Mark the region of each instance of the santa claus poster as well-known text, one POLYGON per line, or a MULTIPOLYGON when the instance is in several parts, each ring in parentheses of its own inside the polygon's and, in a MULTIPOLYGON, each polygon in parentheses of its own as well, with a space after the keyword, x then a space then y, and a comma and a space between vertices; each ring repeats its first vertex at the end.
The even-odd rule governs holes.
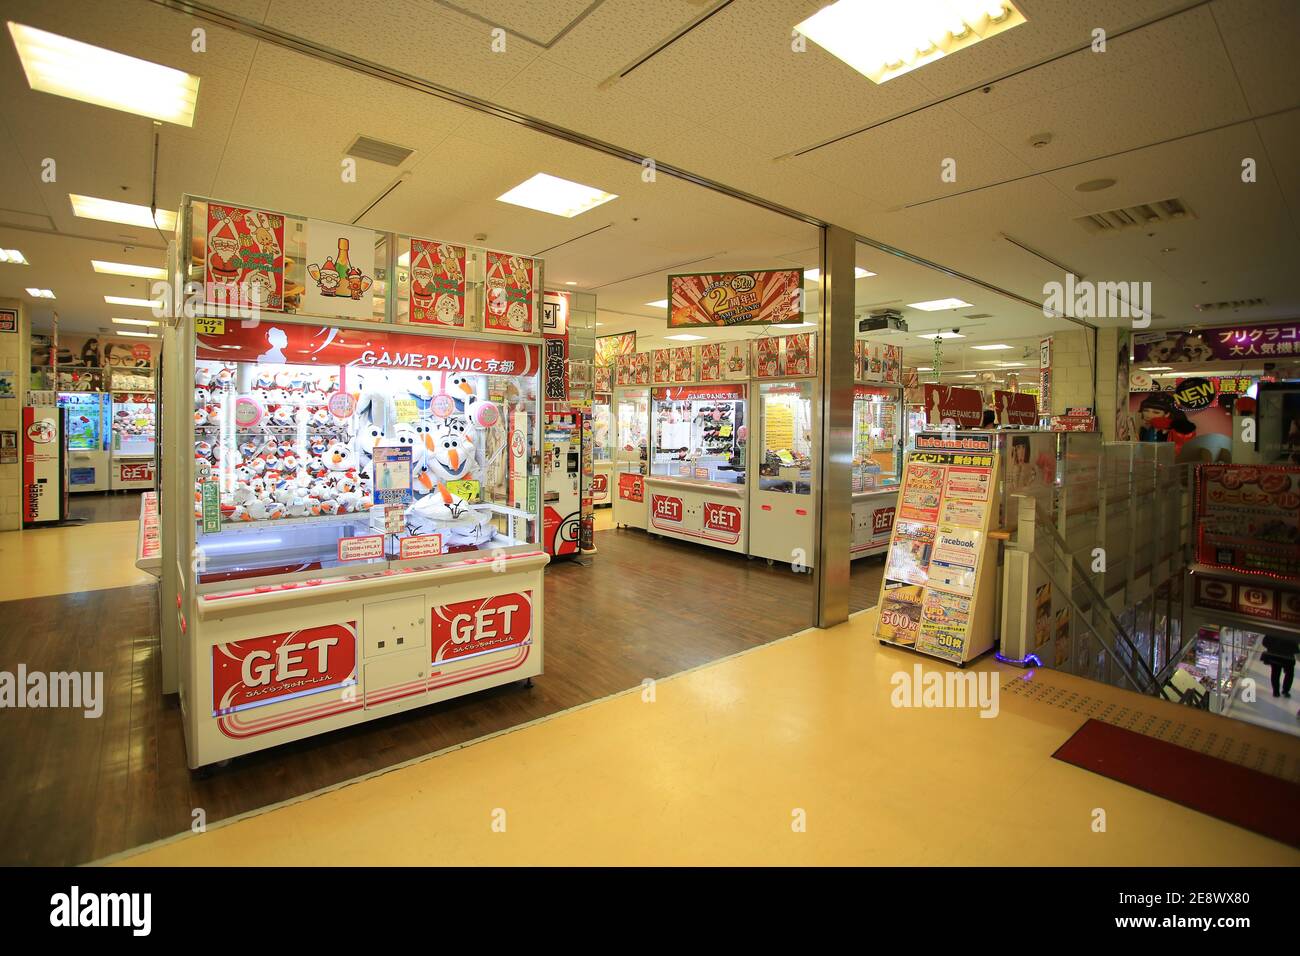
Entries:
POLYGON ((285 217, 272 213, 210 202, 208 207, 205 254, 204 304, 225 306, 242 310, 256 309, 283 311, 285 217))
POLYGON ((466 247, 445 243, 413 238, 410 240, 409 263, 409 318, 412 323, 461 327, 465 326, 466 260, 466 247))
POLYGON ((376 233, 367 229, 320 220, 310 219, 307 225, 307 278, 302 311, 311 314, 373 320, 375 308, 373 290, 376 233))
POLYGON ((485 286, 483 328, 487 331, 532 334, 534 330, 533 294, 536 265, 532 258, 488 250, 485 254, 485 286))

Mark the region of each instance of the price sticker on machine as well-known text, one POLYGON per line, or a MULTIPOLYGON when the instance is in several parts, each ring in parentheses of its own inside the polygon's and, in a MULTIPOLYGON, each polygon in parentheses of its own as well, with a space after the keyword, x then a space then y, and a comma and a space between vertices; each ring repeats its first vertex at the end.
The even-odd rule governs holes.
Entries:
POLYGON ((432 557, 442 554, 442 537, 438 534, 408 536, 401 539, 399 556, 401 560, 432 557))
POLYGON ((337 556, 339 561, 346 562, 369 560, 383 557, 384 551, 384 534, 357 536, 338 539, 337 556))
POLYGON ((221 529, 220 492, 219 482, 211 480, 203 481, 202 498, 203 530, 205 534, 218 533, 221 529))

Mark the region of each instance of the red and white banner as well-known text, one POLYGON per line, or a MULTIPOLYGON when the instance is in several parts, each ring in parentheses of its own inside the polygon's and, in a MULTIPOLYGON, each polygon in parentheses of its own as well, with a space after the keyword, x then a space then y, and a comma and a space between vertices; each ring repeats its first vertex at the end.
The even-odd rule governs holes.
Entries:
POLYGON ((741 527, 741 513, 737 507, 706 501, 704 505, 704 529, 721 532, 726 535, 734 535, 738 541, 741 527))
POLYGON ((531 589, 464 601, 433 607, 431 614, 431 661, 436 664, 514 647, 530 642, 532 616, 531 589))
POLYGON ((995 389, 994 396, 998 425, 1034 426, 1037 422, 1038 414, 1036 399, 1032 395, 995 389))
POLYGON ((118 462, 118 477, 120 483, 141 482, 154 482, 154 460, 141 460, 137 461, 118 462))
POLYGON ((212 652, 213 717, 353 685, 357 682, 357 645, 356 620, 214 645, 212 652))
POLYGON ((981 393, 976 389, 927 383, 923 386, 924 402, 927 418, 927 424, 933 427, 941 427, 945 421, 952 421, 960 428, 979 428, 983 417, 983 403, 981 393))
POLYGON ((196 360, 257 362, 275 364, 314 364, 513 375, 531 374, 538 369, 539 358, 537 345, 466 338, 449 338, 403 333, 284 323, 280 324, 264 320, 250 327, 238 322, 226 322, 223 333, 196 335, 196 360))
POLYGON ((654 519, 675 523, 681 523, 683 515, 683 503, 679 497, 655 494, 651 496, 651 514, 654 519))

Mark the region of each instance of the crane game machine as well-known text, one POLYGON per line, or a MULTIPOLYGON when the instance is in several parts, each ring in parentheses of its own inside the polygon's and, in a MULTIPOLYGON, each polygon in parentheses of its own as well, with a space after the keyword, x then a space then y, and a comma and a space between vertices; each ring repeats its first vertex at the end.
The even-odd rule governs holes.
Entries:
POLYGON ((111 406, 108 392, 60 392, 57 405, 65 411, 66 434, 65 439, 69 492, 74 493, 108 491, 110 487, 109 453, 110 445, 109 423, 111 406))

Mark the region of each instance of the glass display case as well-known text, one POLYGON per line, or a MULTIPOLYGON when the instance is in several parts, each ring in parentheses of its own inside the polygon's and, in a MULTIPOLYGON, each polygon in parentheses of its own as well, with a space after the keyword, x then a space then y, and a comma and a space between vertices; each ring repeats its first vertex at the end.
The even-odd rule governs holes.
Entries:
POLYGON ((155 449, 156 417, 156 398, 152 392, 113 392, 112 397, 112 450, 115 457, 153 457, 155 449))
POLYGON ((293 359, 297 350, 317 361, 265 361, 265 356, 228 360, 230 343, 199 345, 194 376, 195 519, 198 524, 197 543, 205 565, 201 581, 379 563, 417 553, 424 557, 502 548, 535 541, 534 514, 524 508, 536 473, 526 462, 533 445, 537 375, 535 357, 526 345, 474 343, 485 355, 471 364, 477 371, 425 372, 440 361, 423 362, 420 368, 377 368, 351 364, 347 349, 365 344, 364 357, 418 346, 430 359, 457 350, 453 339, 374 334, 353 338, 337 329, 327 346, 317 342, 323 330, 291 325, 261 333, 291 335, 303 345, 277 348, 277 359, 293 359), (403 504, 403 517, 392 533, 371 525, 373 506, 403 504), (204 499, 207 482, 215 482, 217 502, 204 499), (322 361, 330 352, 338 353, 336 365, 322 361))
POLYGON ((902 389, 882 386, 856 385, 855 390, 853 427, 852 492, 857 493, 875 488, 897 485, 900 478, 904 454, 902 400, 902 389))
POLYGON ((731 484, 745 483, 747 426, 745 387, 740 385, 700 385, 653 389, 651 408, 652 445, 650 476, 688 481, 704 481, 731 484))
POLYGON ((58 394, 58 405, 67 410, 66 445, 69 451, 105 451, 109 446, 105 423, 108 417, 108 395, 104 393, 90 393, 75 392, 58 394))
POLYGON ((809 495, 812 489, 812 463, 813 433, 812 402, 813 382, 804 380, 791 382, 765 382, 758 385, 759 410, 761 422, 757 487, 763 491, 809 495))
POLYGON ((611 490, 615 525, 619 526, 645 529, 647 525, 647 511, 644 481, 648 465, 649 408, 650 404, 649 388, 623 388, 615 391, 612 404, 614 433, 611 448, 612 459, 611 490))

